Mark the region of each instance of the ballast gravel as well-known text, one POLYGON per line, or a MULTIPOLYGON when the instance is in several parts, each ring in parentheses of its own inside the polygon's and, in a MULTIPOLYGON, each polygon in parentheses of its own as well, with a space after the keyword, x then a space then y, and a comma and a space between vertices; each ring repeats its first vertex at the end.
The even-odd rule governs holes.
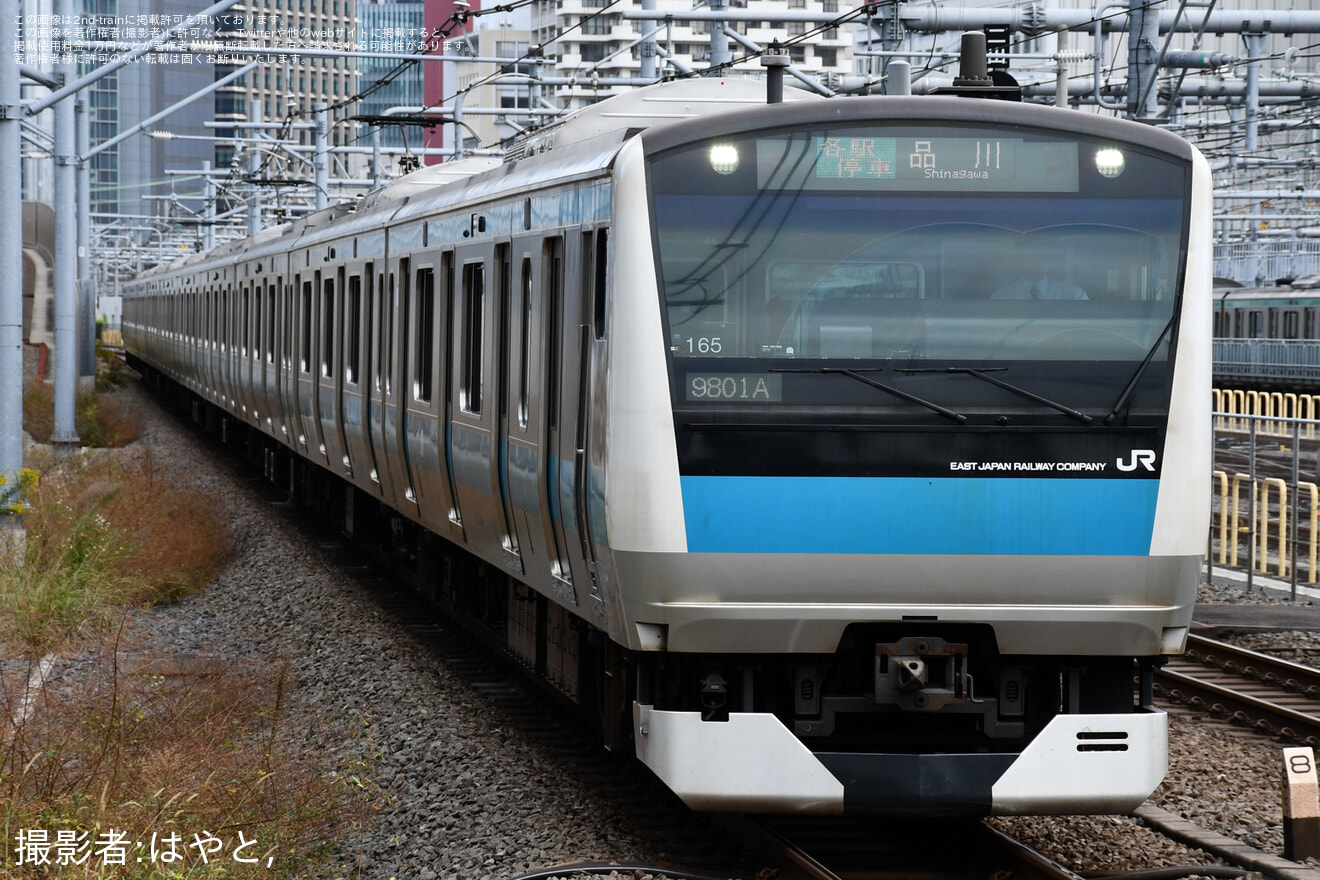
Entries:
MULTIPOLYGON (((309 747, 329 765, 366 767, 385 797, 374 821, 343 841, 327 877, 433 880, 507 878, 557 865, 590 861, 702 868, 709 842, 695 843, 692 851, 653 841, 644 813, 625 812, 523 731, 491 700, 471 689, 453 669, 417 639, 261 494, 258 484, 221 459, 185 423, 166 413, 141 389, 132 387, 118 393, 143 418, 142 438, 119 455, 151 454, 159 465, 200 487, 220 507, 233 539, 233 558, 208 587, 174 605, 147 611, 142 622, 152 651, 159 654, 212 654, 288 664, 296 685, 290 696, 295 719, 305 719, 309 747)), ((1174 708, 1170 720, 1170 772, 1149 803, 1268 853, 1283 853, 1280 787, 1282 745, 1174 708)), ((1176 865, 1221 864, 1214 858, 1170 840, 1129 816, 996 819, 993 823, 1081 874, 1092 875, 1176 865)), ((1203 588, 1201 601, 1269 601, 1232 584, 1203 588)), ((1320 638, 1306 633, 1269 636, 1272 645, 1293 639, 1309 659, 1320 649, 1320 638)))

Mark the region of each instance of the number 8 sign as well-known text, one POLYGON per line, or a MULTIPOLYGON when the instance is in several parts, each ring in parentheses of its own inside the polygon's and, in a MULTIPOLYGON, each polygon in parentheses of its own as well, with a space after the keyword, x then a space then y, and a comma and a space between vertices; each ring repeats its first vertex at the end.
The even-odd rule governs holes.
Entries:
POLYGON ((1295 861, 1302 861, 1309 857, 1320 857, 1320 788, 1313 749, 1309 747, 1283 748, 1284 770, 1284 788, 1282 809, 1284 820, 1285 844, 1285 857, 1295 861))

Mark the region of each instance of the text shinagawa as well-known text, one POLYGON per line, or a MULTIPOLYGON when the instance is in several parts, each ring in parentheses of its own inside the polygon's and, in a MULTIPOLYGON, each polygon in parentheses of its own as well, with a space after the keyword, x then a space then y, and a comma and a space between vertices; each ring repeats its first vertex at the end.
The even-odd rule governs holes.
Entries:
POLYGON ((954 171, 939 169, 928 168, 924 170, 925 179, 989 179, 990 175, 988 171, 981 171, 965 169, 954 171))

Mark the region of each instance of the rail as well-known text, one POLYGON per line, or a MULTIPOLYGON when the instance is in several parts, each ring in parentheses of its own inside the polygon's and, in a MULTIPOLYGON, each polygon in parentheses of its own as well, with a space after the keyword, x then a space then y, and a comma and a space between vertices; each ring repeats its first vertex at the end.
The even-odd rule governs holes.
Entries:
POLYGON ((1155 691, 1170 700, 1186 703, 1215 715, 1291 741, 1320 747, 1320 672, 1312 668, 1197 635, 1189 635, 1184 655, 1173 657, 1168 665, 1156 673, 1155 691))

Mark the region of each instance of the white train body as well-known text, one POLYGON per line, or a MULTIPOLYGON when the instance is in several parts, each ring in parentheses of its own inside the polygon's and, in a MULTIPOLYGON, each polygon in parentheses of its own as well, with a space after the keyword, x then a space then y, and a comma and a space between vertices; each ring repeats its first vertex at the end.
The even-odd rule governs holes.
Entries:
POLYGON ((1210 176, 1200 154, 1172 135, 1140 125, 1006 102, 948 98, 809 99, 766 106, 757 84, 704 79, 651 88, 591 107, 513 161, 470 160, 419 172, 370 196, 351 214, 336 209, 146 274, 125 299, 125 342, 135 358, 250 432, 262 448, 308 460, 344 482, 346 523, 395 519, 443 539, 421 555, 435 561, 460 548, 485 561, 480 600, 422 561, 442 596, 507 633, 509 647, 598 714, 611 743, 625 743, 686 801, 699 809, 921 815, 1100 812, 1129 810, 1156 788, 1166 768, 1166 717, 1149 704, 1149 675, 1161 656, 1180 652, 1191 615, 1209 516, 1210 176), (1009 278, 1031 265, 1034 292, 1009 278))

